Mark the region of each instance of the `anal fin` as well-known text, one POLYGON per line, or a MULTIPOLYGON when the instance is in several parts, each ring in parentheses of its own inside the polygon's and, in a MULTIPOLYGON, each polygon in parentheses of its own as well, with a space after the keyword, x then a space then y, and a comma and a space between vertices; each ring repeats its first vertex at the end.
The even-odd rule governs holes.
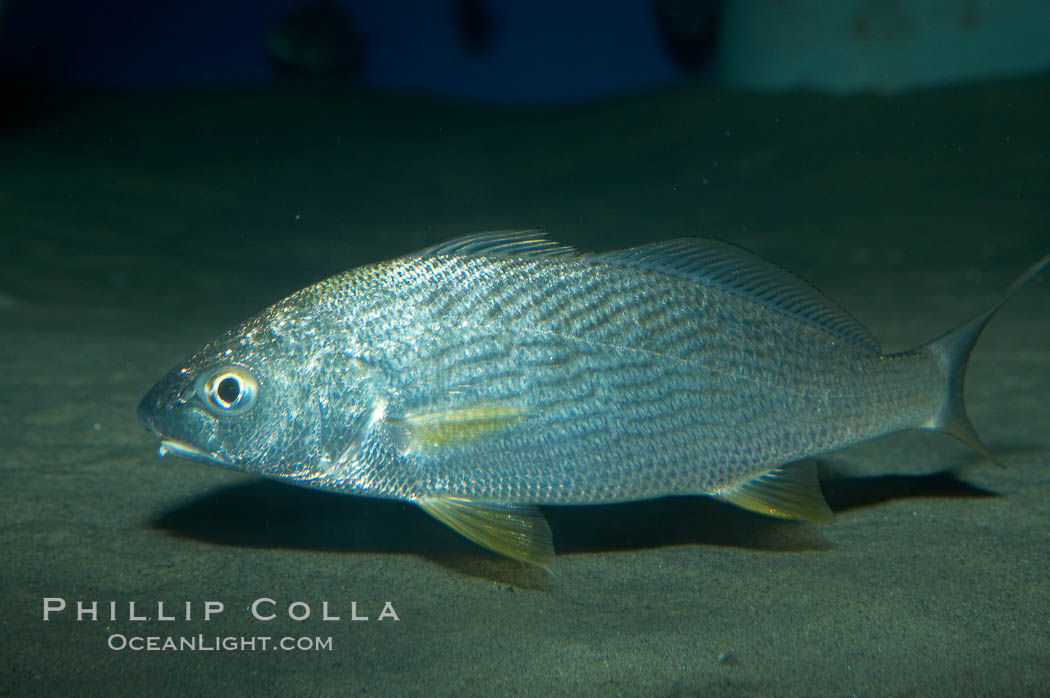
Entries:
POLYGON ((716 493, 716 497, 745 509, 766 515, 791 519, 802 519, 822 523, 832 520, 833 513, 822 494, 815 464, 800 462, 774 469, 724 491, 716 493))
POLYGON ((444 495, 419 498, 416 502, 428 513, 457 532, 479 545, 500 554, 535 565, 549 572, 554 553, 550 528, 539 509, 533 505, 476 501, 467 498, 444 495))

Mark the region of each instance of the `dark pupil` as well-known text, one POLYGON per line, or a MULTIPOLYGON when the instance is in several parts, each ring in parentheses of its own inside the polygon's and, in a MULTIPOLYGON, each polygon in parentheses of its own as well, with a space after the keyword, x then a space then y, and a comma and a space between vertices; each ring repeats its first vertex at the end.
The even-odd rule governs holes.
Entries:
POLYGON ((229 406, 236 402, 239 397, 241 392, 240 387, 240 383, 235 377, 225 377, 219 383, 216 390, 216 394, 219 399, 224 405, 229 406))

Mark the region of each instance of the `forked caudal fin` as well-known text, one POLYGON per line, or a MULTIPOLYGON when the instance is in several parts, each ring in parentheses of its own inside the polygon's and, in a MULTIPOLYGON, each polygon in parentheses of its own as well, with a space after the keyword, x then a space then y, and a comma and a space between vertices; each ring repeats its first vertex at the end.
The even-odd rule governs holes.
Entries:
POLYGON ((1029 267, 1009 288, 999 300, 974 318, 933 341, 916 349, 915 353, 924 353, 933 357, 941 368, 947 387, 940 412, 923 427, 929 429, 941 430, 957 438, 983 457, 996 462, 978 436, 966 412, 964 401, 964 386, 966 369, 972 349, 985 326, 1003 304, 1050 266, 1050 253, 1029 267))

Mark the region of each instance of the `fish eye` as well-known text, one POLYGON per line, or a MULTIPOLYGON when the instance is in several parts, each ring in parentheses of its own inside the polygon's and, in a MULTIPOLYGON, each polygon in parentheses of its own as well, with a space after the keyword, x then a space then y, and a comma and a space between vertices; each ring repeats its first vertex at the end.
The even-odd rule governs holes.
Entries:
POLYGON ((202 391, 205 401, 212 410, 219 413, 234 414, 245 410, 252 405, 258 390, 258 383, 251 373, 241 367, 229 366, 216 371, 204 382, 202 391))
POLYGON ((216 401, 220 403, 225 407, 234 407, 244 394, 243 385, 238 377, 231 375, 225 375, 217 383, 215 387, 215 395, 216 401))

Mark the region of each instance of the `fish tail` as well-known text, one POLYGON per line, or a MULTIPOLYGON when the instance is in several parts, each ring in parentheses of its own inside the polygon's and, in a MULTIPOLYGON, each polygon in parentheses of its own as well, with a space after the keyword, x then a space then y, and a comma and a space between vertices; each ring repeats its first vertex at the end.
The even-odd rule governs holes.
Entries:
POLYGON ((964 399, 964 384, 966 370, 971 353, 981 333, 994 314, 1014 295, 1050 266, 1050 253, 1029 267, 1009 288, 998 301, 970 320, 931 342, 916 349, 916 352, 932 356, 942 371, 946 387, 943 402, 937 415, 923 426, 928 429, 940 430, 957 438, 981 456, 993 462, 998 463, 982 442, 967 414, 964 399))

